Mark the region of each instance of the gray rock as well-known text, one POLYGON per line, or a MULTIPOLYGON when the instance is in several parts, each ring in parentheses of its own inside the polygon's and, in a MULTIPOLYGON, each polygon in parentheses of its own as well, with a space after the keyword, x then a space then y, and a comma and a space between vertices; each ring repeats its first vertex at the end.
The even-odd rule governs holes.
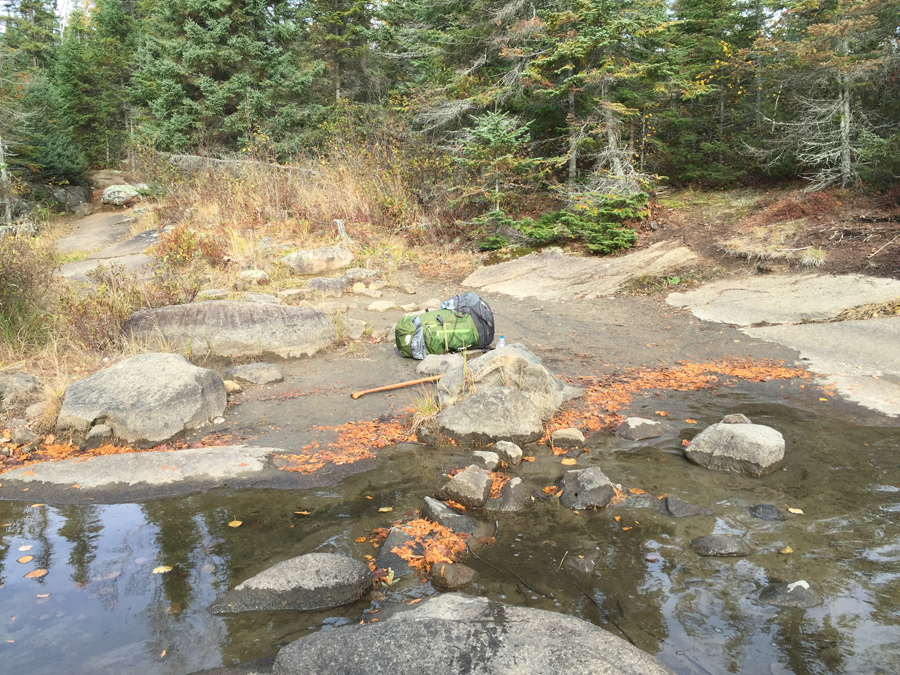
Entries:
POLYGON ((720 423, 723 424, 754 424, 749 418, 742 414, 730 414, 723 417, 720 423))
POLYGON ((760 593, 759 599, 762 604, 785 608, 793 608, 806 609, 822 604, 822 597, 810 588, 807 582, 801 580, 790 584, 784 583, 771 584, 760 593))
POLYGON ((192 673, 189 675, 272 675, 276 655, 269 656, 244 662, 231 666, 222 666, 192 673))
POLYGON ((431 521, 457 532, 469 534, 474 534, 478 527, 475 521, 451 508, 442 502, 430 497, 425 497, 423 505, 420 510, 421 515, 431 521))
POLYGON ((398 309, 398 307, 395 302, 386 300, 377 300, 368 305, 367 310, 373 312, 382 313, 393 310, 398 309))
POLYGON ((26 418, 30 420, 42 417, 48 404, 44 401, 40 401, 27 407, 25 413, 26 418))
POLYGON ((110 426, 104 424, 100 424, 91 428, 85 437, 86 440, 105 439, 112 437, 113 431, 110 426))
POLYGON ((357 340, 361 338, 365 332, 367 324, 364 320, 350 319, 342 317, 340 321, 346 337, 351 340, 357 340))
POLYGON ((520 443, 526 443, 538 440, 543 434, 543 427, 540 413, 530 400, 514 389, 503 387, 489 387, 484 389, 480 389, 473 395, 439 413, 432 426, 440 434, 463 443, 491 443, 502 439, 520 443))
POLYGON ((784 455, 785 446, 783 436, 777 431, 769 427, 753 424, 718 424, 712 425, 695 437, 685 451, 685 457, 690 461, 703 467, 714 470, 745 473, 752 476, 759 477, 770 473, 781 467, 784 455))
POLYGON ((11 430, 10 439, 13 444, 20 445, 26 445, 34 443, 40 440, 40 436, 26 427, 20 426, 11 430))
POLYGON ((522 461, 523 453, 520 447, 514 443, 505 440, 496 442, 491 448, 507 466, 511 467, 520 465, 522 461))
POLYGON ((380 547, 379 552, 374 564, 377 569, 392 570, 396 579, 414 571, 407 562, 391 551, 394 549, 401 547, 414 539, 410 534, 396 527, 392 527, 387 537, 380 547))
POLYGON ((9 448, 5 446, 4 447, 0 447, 0 456, 7 457, 11 456, 11 452, 9 448))
POLYGON ((494 471, 500 465, 500 458, 496 453, 488 451, 474 451, 469 455, 467 464, 473 464, 490 472, 494 471))
MULTIPOLYGON (((492 350, 477 358, 469 361, 465 368, 471 373, 464 379, 462 365, 447 372, 439 383, 439 396, 442 407, 456 405, 467 392, 464 385, 467 380, 473 382, 478 392, 491 388, 507 387, 515 390, 531 402, 537 410, 542 421, 549 420, 562 403, 582 395, 581 390, 567 385, 545 368, 537 357, 520 344, 512 344, 500 350, 492 350)), ((521 442, 514 438, 506 438, 515 442, 521 442)), ((497 439, 504 438, 498 434, 497 439)))
POLYGON ((696 506, 688 503, 675 496, 669 495, 663 499, 657 501, 657 505, 661 513, 672 516, 677 518, 688 517, 696 515, 706 515, 712 512, 702 507, 696 506))
POLYGON ((287 358, 312 355, 334 340, 334 325, 320 310, 308 308, 229 301, 210 301, 135 312, 125 324, 125 334, 146 341, 162 338, 177 349, 187 349, 227 356, 245 356, 268 352, 287 358))
POLYGON ((245 282, 250 283, 254 283, 260 285, 266 285, 270 280, 269 276, 264 270, 251 269, 249 270, 245 270, 240 273, 240 279, 245 282))
POLYGON ((381 298, 383 294, 381 290, 379 290, 367 287, 360 282, 358 282, 353 284, 353 293, 356 295, 373 298, 381 298))
POLYGON ((10 430, 14 429, 18 427, 23 427, 27 425, 27 419, 21 418, 11 418, 4 424, 4 428, 10 430))
POLYGON ((590 467, 585 469, 567 471, 564 475, 559 486, 562 491, 560 501, 563 505, 573 509, 578 510, 594 507, 603 508, 611 501, 615 492, 609 480, 598 467, 590 467))
POLYGON ((376 278, 380 275, 380 272, 363 268, 350 268, 345 271, 343 277, 345 279, 351 284, 357 281, 364 280, 370 280, 376 278))
POLYGON ((259 303, 264 304, 280 305, 283 301, 278 297, 270 294, 254 293, 245 293, 243 298, 245 302, 259 303))
POLYGON ((87 203, 83 203, 75 207, 72 212, 76 217, 82 218, 90 215, 94 211, 91 205, 87 203))
POLYGON ((199 292, 198 296, 202 299, 207 300, 213 299, 217 299, 225 297, 231 293, 231 291, 224 289, 207 289, 199 292))
POLYGON ((492 483, 491 479, 487 472, 473 464, 454 476, 450 480, 439 492, 438 496, 444 499, 452 500, 466 507, 472 507, 476 508, 484 506, 488 499, 492 483))
POLYGON ((147 353, 131 357, 111 367, 69 385, 57 422, 59 428, 85 431, 99 421, 111 427, 116 435, 130 443, 139 441, 162 442, 187 429, 198 428, 223 412, 227 404, 224 383, 213 371, 194 366, 183 357, 175 354, 147 353))
POLYGON ((84 205, 86 201, 90 198, 90 193, 85 187, 73 185, 56 187, 52 188, 52 195, 58 207, 68 212, 74 212, 79 206, 84 205))
POLYGON ((543 675, 550 673, 577 673, 581 675, 672 675, 658 660, 604 629, 570 615, 542 610, 511 606, 481 598, 455 593, 446 593, 427 599, 413 609, 375 623, 357 624, 312 634, 283 647, 277 656, 274 672, 278 675, 311 675, 315 673, 340 673, 344 675, 449 675, 470 674, 543 675))
POLYGON ((345 248, 337 246, 303 250, 285 255, 279 262, 290 267, 296 272, 303 275, 311 275, 344 268, 353 262, 354 258, 353 253, 345 248))
POLYGON ((120 206, 128 200, 140 195, 138 188, 142 186, 146 188, 143 184, 136 186, 125 184, 120 185, 112 185, 104 189, 102 193, 101 200, 102 204, 108 204, 120 206))
POLYGON ((440 563, 433 566, 431 570, 431 582, 433 586, 439 589, 447 591, 454 591, 470 585, 477 579, 478 573, 467 566, 460 563, 440 563))
POLYGON ((752 552, 745 542, 739 537, 720 534, 712 534, 693 539, 690 543, 691 549, 700 556, 704 556, 733 557, 750 555, 752 552))
POLYGON ((505 484, 498 498, 490 500, 486 506, 487 509, 503 512, 511 512, 513 513, 523 511, 527 505, 533 501, 534 487, 524 482, 521 477, 515 477, 505 484))
POLYGON ((585 439, 583 434, 579 429, 570 428, 568 429, 561 429, 554 431, 551 435, 551 443, 554 448, 566 449, 569 448, 583 448, 585 444, 585 439))
POLYGON ((769 521, 782 521, 786 519, 781 512, 774 505, 764 504, 759 504, 750 508, 750 515, 753 517, 769 521))
POLYGON ((338 298, 343 296, 349 286, 348 280, 341 278, 336 279, 330 278, 314 278, 307 282, 303 289, 313 297, 334 298, 338 298))
POLYGON ((251 363, 230 368, 225 371, 225 377, 229 380, 241 380, 252 383, 262 385, 279 382, 283 381, 284 378, 281 370, 277 365, 266 363, 251 363))
POLYGON ((673 426, 667 423, 639 417, 629 417, 624 420, 617 429, 616 435, 627 440, 638 441, 660 437, 674 432, 675 430, 673 426))
POLYGON ((463 366, 464 358, 461 354, 429 354, 417 365, 416 372, 424 376, 442 375, 452 369, 463 366))
POLYGON ((348 557, 329 553, 310 553, 281 562, 238 585, 209 607, 209 611, 219 614, 253 611, 326 609, 350 603, 359 599, 372 588, 372 576, 368 567, 363 563, 348 557))
POLYGON ((0 403, 8 406, 16 402, 29 398, 40 390, 40 380, 34 375, 26 373, 12 372, 0 372, 0 403))

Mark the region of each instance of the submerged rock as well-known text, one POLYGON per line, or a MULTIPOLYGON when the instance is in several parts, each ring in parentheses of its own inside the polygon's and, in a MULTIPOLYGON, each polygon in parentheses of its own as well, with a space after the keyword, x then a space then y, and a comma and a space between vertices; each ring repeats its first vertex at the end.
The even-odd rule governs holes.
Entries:
POLYGON ((276 659, 275 672, 279 675, 309 675, 313 673, 334 673, 376 675, 457 675, 461 673, 541 675, 551 673, 576 673, 586 675, 672 675, 670 671, 655 658, 607 631, 586 621, 561 613, 507 605, 457 593, 448 593, 427 599, 411 610, 402 612, 377 623, 355 624, 312 634, 283 647, 276 659))
POLYGON ((814 607, 822 604, 822 597, 810 588, 809 584, 804 579, 790 584, 784 583, 771 584, 760 593, 759 599, 762 604, 785 608, 797 608, 804 609, 814 607))
POLYGON ((668 495, 667 497, 657 502, 659 510, 666 515, 670 515, 677 518, 710 514, 711 512, 705 508, 693 505, 686 502, 675 496, 668 495))
POLYGON ((750 508, 750 515, 753 517, 770 521, 782 521, 786 519, 781 512, 773 505, 764 504, 760 504, 750 508))
POLYGON ((475 465, 471 465, 461 472, 452 477, 450 481, 440 490, 439 496, 446 499, 452 500, 466 507, 483 507, 489 496, 492 483, 491 479, 487 472, 475 465))
POLYGON ((473 451, 468 458, 467 465, 475 465, 489 472, 494 471, 500 465, 500 458, 497 453, 489 451, 473 451))
POLYGON ((595 507, 601 508, 606 506, 614 496, 615 492, 609 480, 598 467, 590 467, 585 469, 566 471, 559 485, 562 494, 559 501, 565 506, 577 510, 595 507))
POLYGON ((210 606, 209 611, 220 614, 263 610, 304 610, 323 609, 340 606, 357 600, 372 588, 372 576, 368 567, 363 563, 348 557, 327 553, 311 553, 281 562, 240 584, 210 606))
POLYGON ((730 536, 722 534, 712 534, 693 539, 690 543, 692 550, 699 555, 707 557, 712 556, 734 557, 750 555, 752 551, 740 537, 730 536))
POLYGON ((534 487, 524 482, 521 477, 514 477, 503 487, 498 498, 490 500, 486 506, 489 510, 495 510, 503 512, 518 512, 523 510, 533 499, 534 487))
POLYGON ((431 570, 431 582, 433 586, 442 590, 454 591, 466 587, 475 581, 478 577, 478 573, 467 566, 460 563, 440 563, 433 566, 431 570))
POLYGON ((783 436, 776 430, 766 426, 753 424, 728 424, 718 423, 712 425, 695 437, 685 451, 685 456, 688 460, 705 468, 713 470, 744 473, 756 477, 761 477, 774 471, 781 467, 784 455, 785 445, 783 436))

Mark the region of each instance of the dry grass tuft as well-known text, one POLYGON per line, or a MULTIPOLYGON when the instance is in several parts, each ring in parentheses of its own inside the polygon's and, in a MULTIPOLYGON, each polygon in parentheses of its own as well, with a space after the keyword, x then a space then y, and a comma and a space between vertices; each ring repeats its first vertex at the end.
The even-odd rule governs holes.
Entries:
POLYGON ((827 321, 830 322, 836 322, 856 320, 863 320, 896 316, 900 316, 900 297, 898 299, 886 302, 878 303, 871 303, 847 309, 827 321))

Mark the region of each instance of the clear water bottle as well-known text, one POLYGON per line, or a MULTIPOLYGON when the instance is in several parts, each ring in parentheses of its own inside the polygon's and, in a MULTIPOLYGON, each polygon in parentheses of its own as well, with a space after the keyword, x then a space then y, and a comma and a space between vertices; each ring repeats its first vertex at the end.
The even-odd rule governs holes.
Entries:
POLYGON ((497 343, 496 348, 499 349, 505 347, 505 339, 503 335, 501 335, 497 343))

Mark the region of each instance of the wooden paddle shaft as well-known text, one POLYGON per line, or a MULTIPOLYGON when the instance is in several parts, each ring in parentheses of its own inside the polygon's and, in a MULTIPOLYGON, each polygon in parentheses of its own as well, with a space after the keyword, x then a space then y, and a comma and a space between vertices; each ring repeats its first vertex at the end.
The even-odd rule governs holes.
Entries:
POLYGON ((357 399, 366 394, 393 390, 406 387, 438 381, 443 375, 436 375, 434 376, 385 386, 351 393, 352 399, 357 399))

